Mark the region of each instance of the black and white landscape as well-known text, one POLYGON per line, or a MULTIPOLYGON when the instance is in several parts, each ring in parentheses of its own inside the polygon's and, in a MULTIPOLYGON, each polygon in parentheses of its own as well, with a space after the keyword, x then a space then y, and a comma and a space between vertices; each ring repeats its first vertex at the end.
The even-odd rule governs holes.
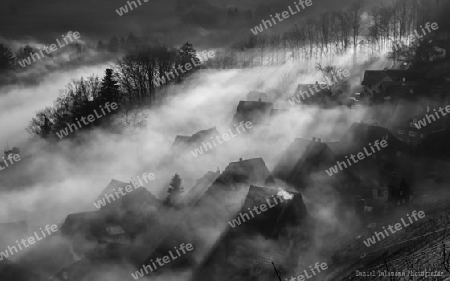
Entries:
POLYGON ((42 1, 2 0, 0 12, 0 161, 0 281, 200 281, 429 280, 450 280, 450 18, 450 0, 152 0, 42 1))

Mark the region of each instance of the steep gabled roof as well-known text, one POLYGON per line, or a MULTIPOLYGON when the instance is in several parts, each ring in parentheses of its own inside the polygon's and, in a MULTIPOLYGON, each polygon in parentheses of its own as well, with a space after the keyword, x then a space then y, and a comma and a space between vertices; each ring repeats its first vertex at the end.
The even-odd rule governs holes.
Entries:
POLYGON ((184 195, 184 201, 189 205, 195 202, 200 198, 201 198, 208 188, 217 178, 220 174, 219 170, 216 172, 208 171, 204 176, 196 181, 196 183, 191 189, 185 197, 184 195))
POLYGON ((219 133, 216 128, 217 127, 215 127, 208 129, 199 131, 191 136, 182 136, 180 135, 176 136, 174 143, 173 143, 171 148, 172 150, 176 150, 184 147, 188 148, 201 145, 201 141, 209 140, 209 137, 219 135, 219 133))
POLYGON ((371 87, 378 83, 386 76, 386 72, 383 70, 366 70, 364 74, 364 77, 362 83, 361 81, 361 85, 371 87))
POLYGON ((406 82, 416 82, 422 79, 425 74, 425 72, 401 69, 388 69, 387 68, 386 73, 389 77, 395 81, 401 82, 404 78, 406 82))
POLYGON ((414 71, 410 70, 396 69, 387 69, 383 70, 367 70, 365 71, 363 80, 360 85, 371 87, 382 81, 386 76, 393 80, 395 82, 416 82, 420 80, 425 76, 425 72, 414 71))
POLYGON ((269 97, 269 95, 263 92, 253 91, 249 91, 249 92, 246 97, 248 101, 259 101, 260 98, 263 101, 267 101, 269 97))
POLYGON ((271 180, 271 174, 262 158, 255 158, 251 159, 243 160, 235 162, 230 162, 224 171, 218 178, 226 177, 230 175, 237 177, 241 176, 247 180, 245 181, 257 184, 265 184, 271 180))
POLYGON ((238 105, 236 113, 241 114, 245 114, 252 111, 259 111, 266 112, 271 111, 269 110, 273 108, 273 104, 269 102, 251 101, 240 101, 238 105))
POLYGON ((116 195, 114 195, 114 191, 118 191, 119 187, 124 189, 128 184, 128 183, 123 182, 113 179, 112 179, 108 185, 105 188, 99 195, 96 200, 100 200, 103 199, 106 195, 110 195, 112 194, 114 196, 115 200, 109 203, 107 201, 107 205, 101 208, 107 207, 108 208, 118 208, 122 207, 122 197, 116 198, 116 195))
POLYGON ((270 112, 273 108, 273 104, 268 102, 252 101, 240 101, 233 119, 234 122, 247 121, 254 123, 260 123, 265 117, 269 117, 270 112))
POLYGON ((255 186, 251 185, 249 189, 240 213, 248 213, 248 208, 252 209, 255 206, 259 206, 262 204, 267 204, 267 200, 269 200, 273 206, 261 214, 256 216, 246 223, 247 224, 261 233, 267 235, 274 235, 278 234, 282 227, 294 225, 298 226, 309 215, 300 193, 283 191, 292 196, 290 199, 285 199, 280 203, 278 196, 281 189, 255 186), (277 197, 277 201, 273 200, 277 197))
POLYGON ((106 217, 102 212, 98 211, 93 211, 91 212, 86 212, 71 214, 68 215, 61 227, 61 231, 63 235, 69 236, 74 235, 78 233, 82 233, 91 238, 103 235, 105 230, 103 226, 106 224, 106 217))
POLYGON ((263 187, 251 185, 245 195, 243 206, 229 215, 233 218, 238 217, 240 213, 246 213, 250 215, 248 208, 252 209, 256 206, 266 205, 267 209, 232 229, 228 224, 222 236, 216 241, 212 250, 203 258, 203 262, 194 275, 194 280, 205 280, 205 273, 216 274, 224 273, 222 280, 226 280, 244 268, 250 270, 254 269, 269 270, 273 272, 272 262, 276 263, 278 270, 282 267, 292 269, 297 263, 298 251, 303 243, 309 243, 308 237, 313 224, 304 204, 301 194, 293 192, 285 192, 294 198, 274 202, 272 196, 279 194, 280 188, 263 187), (237 258, 252 261, 243 265, 239 264, 231 264, 226 261, 237 259, 237 258), (226 263, 230 266, 225 272, 216 265, 222 265, 226 263), (265 243, 255 242, 259 239, 264 239, 265 243), (270 199, 272 204, 268 204, 266 199, 270 199), (245 241, 255 241, 254 245, 245 241))
MULTIPOLYGON (((101 210, 112 210, 121 211, 125 212, 135 210, 139 208, 144 204, 150 207, 159 208, 161 204, 161 201, 157 199, 154 195, 145 188, 141 186, 135 189, 131 183, 127 183, 112 179, 108 185, 100 194, 96 200, 103 200, 106 194, 111 194, 114 196, 115 200, 109 203, 107 201, 105 206, 101 207, 101 210), (117 198, 114 194, 114 192, 119 190, 119 188, 126 189, 124 188, 129 185, 132 186, 133 190, 125 195, 121 195, 117 198)), ((136 180, 136 184, 140 185, 139 184, 136 180)))
POLYGON ((389 130, 383 127, 371 125, 360 123, 354 123, 344 135, 340 140, 341 145, 342 143, 342 148, 345 153, 349 153, 355 150, 360 150, 365 147, 377 140, 381 141, 382 137, 388 136, 388 146, 386 149, 390 150, 396 148, 405 149, 406 147, 403 143, 396 138, 389 130))
POLYGON ((317 171, 334 162, 334 156, 331 150, 326 143, 313 141, 301 138, 297 138, 293 142, 283 153, 279 161, 276 165, 273 172, 275 177, 279 178, 291 183, 295 183, 301 185, 308 175, 313 171, 317 171))

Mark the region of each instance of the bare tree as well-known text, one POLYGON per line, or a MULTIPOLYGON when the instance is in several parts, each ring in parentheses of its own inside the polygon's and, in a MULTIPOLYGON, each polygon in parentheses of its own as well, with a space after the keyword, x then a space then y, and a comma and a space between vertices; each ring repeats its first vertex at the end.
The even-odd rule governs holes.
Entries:
POLYGON ((362 6, 364 2, 363 0, 355 0, 350 6, 349 12, 351 25, 353 45, 356 53, 356 49, 359 35, 361 24, 362 6))
POLYGON ((124 109, 119 113, 122 120, 125 126, 129 128, 136 129, 141 129, 146 128, 148 115, 144 113, 143 112, 142 110, 138 110, 124 109))

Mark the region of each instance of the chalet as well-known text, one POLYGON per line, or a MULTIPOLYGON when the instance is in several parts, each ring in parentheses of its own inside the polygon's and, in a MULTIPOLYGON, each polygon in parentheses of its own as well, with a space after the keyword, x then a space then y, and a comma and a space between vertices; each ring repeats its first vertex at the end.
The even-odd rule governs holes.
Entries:
MULTIPOLYGON (((366 70, 362 81, 361 84, 364 88, 365 90, 376 91, 378 88, 380 83, 384 80, 386 75, 385 71, 375 70, 366 70)), ((390 79, 385 79, 388 81, 393 81, 390 79)))
POLYGON ((406 144, 414 147, 418 145, 431 131, 432 125, 424 128, 418 129, 415 124, 416 124, 420 118, 425 116, 423 115, 416 115, 416 116, 409 118, 404 124, 395 126, 393 132, 396 137, 401 141, 406 143, 406 144))
MULTIPOLYGON (((258 280, 270 280, 274 273, 272 263, 275 263, 278 270, 283 275, 294 274, 301 257, 299 253, 306 252, 311 249, 314 223, 307 211, 301 193, 286 191, 292 198, 283 200, 284 202, 270 208, 239 226, 235 228, 228 226, 204 259, 205 261, 194 274, 194 280, 207 280, 208 276, 222 276, 224 280, 230 280, 234 277, 247 278, 258 280), (243 263, 228 263, 237 259, 248 261, 243 263), (255 239, 262 242, 254 243, 245 241, 255 241, 255 239), (227 264, 226 268, 222 265, 227 264)), ((240 208, 230 215, 235 217, 242 213, 248 213, 248 209, 266 203, 266 199, 277 195, 280 190, 276 188, 263 187, 251 185, 245 193, 240 208)))
MULTIPOLYGON (((438 132, 445 130, 450 127, 450 120, 449 116, 442 116, 439 112, 439 118, 436 118, 433 109, 428 105, 421 113, 417 114, 412 117, 408 118, 403 124, 399 123, 393 129, 395 135, 401 140, 412 146, 417 146, 424 138, 433 133, 438 132)), ((435 109, 440 108, 437 105, 435 109)))
POLYGON ((370 181, 370 183, 364 182, 364 184, 371 187, 371 194, 366 194, 354 196, 355 213, 362 219, 372 217, 382 216, 393 209, 403 205, 412 203, 415 198, 412 191, 407 183, 410 179, 398 176, 397 172, 390 173, 373 167, 374 172, 366 174, 365 176, 369 176, 366 181, 370 181))
MULTIPOLYGON (((212 248, 220 242, 224 234, 228 233, 227 229, 231 226, 226 222, 237 216, 242 207, 251 185, 274 185, 273 178, 264 161, 262 158, 242 159, 238 161, 230 163, 214 182, 205 192, 203 196, 197 201, 183 219, 183 223, 178 224, 176 228, 172 233, 159 243, 158 249, 164 252, 164 247, 173 245, 175 241, 187 238, 180 234, 185 232, 179 229, 186 227, 188 232, 192 226, 196 226, 196 231, 190 231, 197 235, 190 241, 201 241, 196 247, 195 251, 201 268, 204 263, 208 264, 212 261, 209 257, 212 248)), ((277 192, 277 188, 273 187, 269 197, 277 192)), ((270 227, 266 226, 267 231, 270 232, 270 227)), ((200 280, 195 277, 194 280, 200 280)))
POLYGON ((400 88, 402 92, 406 92, 411 94, 415 91, 410 87, 417 86, 418 82, 422 80, 425 74, 421 72, 408 70, 394 69, 387 69, 383 70, 366 70, 361 85, 363 85, 366 92, 373 93, 370 95, 378 94, 384 91, 390 87, 395 87, 391 91, 391 95, 393 90, 395 92, 400 88))
POLYGON ((233 124, 237 124, 242 121, 246 122, 248 121, 252 122, 253 125, 258 124, 264 123, 269 116, 271 111, 273 108, 273 104, 271 103, 260 101, 240 101, 237 108, 236 113, 233 118, 233 124))
POLYGON ((103 239, 106 242, 120 243, 129 244, 131 243, 131 238, 120 225, 110 224, 112 225, 106 225, 106 234, 103 239))
POLYGON ((201 198, 211 184, 218 178, 220 174, 220 173, 219 169, 215 172, 209 171, 202 177, 196 181, 196 183, 187 194, 184 198, 184 201, 189 205, 193 204, 198 201, 197 200, 201 198))
POLYGON ((339 155, 347 155, 351 153, 359 152, 370 143, 374 144, 373 143, 377 140, 386 140, 388 143, 388 147, 385 148, 373 155, 374 158, 381 157, 381 158, 388 157, 393 153, 401 152, 406 149, 406 146, 393 135, 389 130, 385 128, 380 126, 372 125, 361 123, 354 123, 339 141, 339 146, 336 146, 337 151, 334 152, 339 155))
POLYGON ((408 146, 396 138, 389 130, 384 127, 359 123, 354 123, 340 140, 338 144, 333 147, 335 153, 337 157, 342 158, 347 155, 353 154, 355 155, 360 152, 365 148, 369 147, 369 143, 373 145, 376 140, 380 141, 385 140, 388 144, 388 146, 374 153, 368 158, 373 161, 361 161, 358 165, 354 165, 348 170, 357 170, 362 169, 357 173, 363 173, 372 162, 376 167, 381 168, 385 168, 394 165, 394 163, 408 151, 408 146))
POLYGON ((224 177, 233 176, 231 177, 245 179, 246 182, 253 184, 266 184, 269 182, 274 181, 271 174, 262 158, 254 158, 252 159, 243 160, 241 159, 236 162, 230 162, 224 171, 219 177, 218 180, 224 177))
POLYGON ((215 126, 213 128, 202 130, 190 136, 186 136, 180 135, 176 136, 174 143, 172 145, 171 150, 173 153, 183 151, 188 151, 194 148, 201 146, 202 142, 205 141, 209 141, 210 137, 214 137, 218 135, 220 135, 215 126))
POLYGON ((78 237, 89 241, 106 242, 118 242, 127 244, 131 244, 131 239, 119 223, 118 221, 113 218, 105 216, 105 214, 99 211, 92 212, 88 212, 72 214, 68 215, 61 228, 61 231, 63 235, 72 239, 77 239, 78 237))
POLYGON ((372 199, 380 201, 394 206, 396 205, 400 205, 408 203, 413 200, 413 195, 410 189, 405 180, 394 175, 388 182, 384 182, 381 186, 372 189, 372 199))
POLYGON ((297 138, 283 153, 279 161, 275 166, 273 173, 275 177, 283 180, 299 188, 313 181, 311 177, 313 173, 323 173, 335 160, 333 153, 326 143, 321 142, 321 138, 313 138, 313 141, 307 139, 297 138))
POLYGON ((250 101, 258 101, 269 102, 269 95, 265 93, 261 92, 253 91, 249 91, 249 92, 246 97, 247 100, 250 101))
POLYGON ((389 101, 393 99, 397 99, 401 98, 410 99, 410 100, 421 93, 423 93, 423 89, 418 86, 416 82, 412 83, 401 82, 393 81, 386 81, 380 83, 379 91, 380 91, 381 96, 385 101, 389 101))
MULTIPOLYGON (((109 214, 114 215, 120 218, 126 214, 133 213, 138 217, 149 213, 150 212, 156 212, 162 204, 158 199, 145 188, 141 186, 133 190, 125 195, 118 198, 111 202, 110 203, 106 202, 106 205, 100 208, 101 211, 109 214)), ((96 200, 101 200, 105 198, 105 195, 114 195, 114 191, 116 191, 120 188, 124 189, 128 185, 132 184, 119 181, 112 179, 108 185, 100 194, 96 200)), ((138 182, 135 183, 139 184, 138 182)))

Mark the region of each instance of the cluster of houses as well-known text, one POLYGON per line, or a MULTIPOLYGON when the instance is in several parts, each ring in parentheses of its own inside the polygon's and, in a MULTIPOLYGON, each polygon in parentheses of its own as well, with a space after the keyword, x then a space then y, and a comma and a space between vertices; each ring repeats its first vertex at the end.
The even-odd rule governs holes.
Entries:
MULTIPOLYGON (((336 216, 351 223, 357 216, 364 222, 371 222, 400 206, 404 206, 416 201, 419 195, 413 192, 414 173, 418 168, 411 160, 430 153, 445 136, 449 123, 446 117, 420 129, 413 125, 436 106, 448 105, 450 101, 445 93, 450 89, 450 79, 434 74, 431 70, 425 73, 407 70, 366 71, 356 101, 370 105, 363 122, 353 124, 338 142, 324 142, 321 137, 298 138, 282 151, 273 171, 269 171, 263 159, 259 158, 231 162, 224 171, 208 172, 199 180, 185 197, 185 207, 212 208, 222 205, 231 194, 241 190, 241 199, 232 216, 251 207, 262 199, 261 194, 273 195, 279 183, 289 186, 294 197, 294 201, 274 209, 258 219, 258 224, 250 222, 243 229, 249 233, 239 233, 239 238, 257 232, 269 239, 287 238, 289 242, 281 253, 274 250, 257 258, 252 270, 257 269, 252 275, 261 276, 272 270, 270 260, 281 262, 289 255, 300 249, 308 250, 304 241, 310 241, 306 230, 298 233, 299 225, 304 229, 312 227, 300 193, 326 205, 331 200, 338 202, 336 216), (357 153, 374 140, 387 140, 389 146, 364 160, 330 177, 324 171, 348 155, 357 153), (264 221, 277 226, 266 229, 261 226, 264 221)), ((129 194, 103 207, 97 211, 69 214, 60 227, 60 234, 70 242, 69 254, 63 254, 72 258, 71 262, 62 267, 51 280, 78 280, 99 269, 100 264, 109 264, 122 272, 132 272, 133 268, 139 268, 151 253, 163 252, 176 241, 186 242, 183 236, 189 229, 181 229, 142 253, 149 239, 141 234, 163 229, 157 215, 164 204, 145 188, 141 187, 129 194), (79 257, 75 250, 84 247, 89 254, 79 257)), ((246 101, 239 102, 231 124, 250 120, 254 126, 272 126, 273 118, 289 110, 277 109, 277 103, 284 95, 250 92, 246 101)), ((236 230, 224 230, 218 243, 209 254, 205 254, 203 264, 194 275, 200 279, 215 267, 207 259, 224 261, 222 255, 236 244, 236 230)), ((189 136, 176 136, 169 162, 182 152, 198 146, 212 136, 219 134, 215 127, 189 136)), ((112 180, 98 198, 128 184, 112 180)), ((20 223, 14 226, 15 231, 26 231, 26 225, 20 223)), ((193 264, 188 256, 179 266, 193 264)), ((194 225, 197 218, 193 216, 184 220, 194 225)), ((204 247, 196 245, 196 249, 210 251, 204 247)), ((9 230, 14 227, 5 225, 9 230)))
MULTIPOLYGON (((291 171, 286 166, 294 167, 292 163, 275 168, 275 174, 297 187, 308 185, 324 186, 329 183, 344 192, 351 198, 351 203, 355 208, 355 213, 362 213, 372 219, 373 215, 386 213, 390 208, 412 202, 422 194, 413 194, 411 187, 416 179, 411 175, 416 167, 408 167, 409 157, 433 157, 450 156, 445 147, 445 140, 449 138, 450 118, 442 117, 419 128, 416 125, 418 121, 435 112, 434 110, 450 104, 450 96, 446 94, 450 91, 450 64, 446 63, 421 71, 397 69, 369 70, 365 72, 358 92, 350 92, 356 102, 369 106, 361 123, 355 123, 338 143, 323 143, 320 138, 313 137, 312 140, 296 139, 284 159, 294 158, 298 162, 296 168, 291 171), (350 168, 332 183, 320 178, 308 176, 311 172, 321 173, 338 159, 378 139, 389 139, 389 148, 371 157, 373 161, 350 168)), ((251 120, 253 124, 269 124, 272 118, 287 111, 286 109, 276 109, 281 96, 276 93, 269 94, 261 92, 251 91, 247 96, 247 100, 239 102, 233 121, 251 120)), ((341 86, 334 89, 326 89, 323 96, 334 96, 333 91, 343 90, 341 86)), ((299 85, 299 89, 309 85, 299 85)), ((436 174, 432 170, 429 174, 436 174)))
POLYGON ((366 71, 361 84, 363 87, 362 95, 368 98, 374 106, 374 110, 370 110, 372 115, 367 116, 367 121, 372 122, 387 128, 400 140, 413 147, 418 146, 426 136, 449 128, 450 123, 448 118, 439 119, 419 129, 415 124, 427 116, 434 113, 434 109, 445 106, 450 104, 450 99, 447 94, 450 89, 450 75, 449 71, 450 65, 444 64, 427 70, 418 71, 410 70, 395 70, 391 69, 366 71), (448 77, 444 75, 447 73, 448 77))

